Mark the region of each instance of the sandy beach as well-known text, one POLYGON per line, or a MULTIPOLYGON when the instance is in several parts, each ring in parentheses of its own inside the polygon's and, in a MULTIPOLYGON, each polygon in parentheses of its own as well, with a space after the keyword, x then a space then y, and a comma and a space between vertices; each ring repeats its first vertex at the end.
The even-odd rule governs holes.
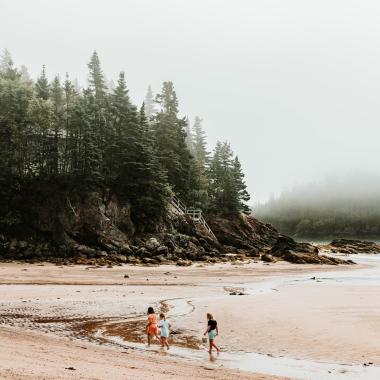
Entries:
POLYGON ((358 371, 365 362, 375 371, 380 364, 380 292, 376 280, 379 269, 377 262, 363 260, 363 264, 352 266, 338 266, 295 265, 281 262, 274 264, 252 263, 241 265, 221 264, 183 268, 172 266, 150 267, 127 266, 111 268, 6 263, 0 264, 0 377, 7 379, 123 379, 174 378, 209 379, 320 378, 317 372, 315 376, 308 375, 308 366, 317 365, 317 370, 338 375, 350 369, 358 371), (146 308, 151 305, 166 312, 172 328, 170 352, 162 351, 156 343, 149 350, 145 345, 144 327, 146 308), (211 311, 220 325, 220 335, 217 341, 222 349, 222 354, 209 357, 206 346, 200 341, 206 324, 205 313, 211 311), (292 371, 290 362, 281 364, 285 359, 298 360, 304 368, 292 371), (330 368, 320 367, 318 363, 331 362, 330 368), (363 273, 372 281, 359 281, 363 273), (347 365, 349 369, 335 367, 335 363, 341 365, 347 365), (263 364, 266 360, 270 360, 267 368, 263 364))

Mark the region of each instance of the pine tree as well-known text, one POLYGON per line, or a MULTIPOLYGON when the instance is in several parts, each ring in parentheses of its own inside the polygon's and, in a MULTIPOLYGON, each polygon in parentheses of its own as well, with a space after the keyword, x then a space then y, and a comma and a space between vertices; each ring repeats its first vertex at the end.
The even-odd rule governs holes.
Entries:
POLYGON ((98 55, 96 51, 94 51, 91 57, 88 65, 89 71, 89 76, 88 80, 89 84, 89 88, 93 93, 96 101, 100 102, 105 99, 107 88, 105 84, 105 80, 98 55))
POLYGON ((97 176, 100 174, 99 180, 102 178, 108 178, 109 172, 106 160, 106 148, 112 141, 112 132, 109 127, 109 114, 107 92, 107 88, 105 84, 105 79, 100 64, 99 58, 97 52, 94 51, 88 64, 89 72, 89 86, 87 96, 87 112, 92 112, 88 120, 90 124, 86 127, 92 129, 91 134, 95 139, 90 144, 96 144, 96 151, 94 154, 93 159, 99 160, 96 165, 99 170, 96 168, 97 176), (91 92, 91 97, 89 96, 91 92))
POLYGON ((244 211, 248 211, 248 207, 243 203, 249 200, 249 195, 246 189, 240 163, 237 157, 233 158, 233 153, 231 149, 230 144, 226 142, 222 143, 218 142, 215 148, 213 156, 210 163, 209 173, 210 183, 210 190, 209 190, 211 199, 210 206, 210 211, 219 214, 235 214, 244 211))
POLYGON ((185 129, 186 137, 185 142, 186 140, 186 145, 191 154, 194 155, 194 145, 193 138, 190 126, 190 122, 188 117, 185 118, 186 125, 185 129))
POLYGON ((153 92, 151 87, 149 84, 148 88, 144 102, 144 106, 146 118, 148 123, 151 123, 154 116, 156 112, 154 98, 153 92))
POLYGON ((4 49, 2 54, 0 58, 0 76, 6 79, 14 80, 20 77, 21 75, 15 67, 10 52, 6 49, 4 49))
POLYGON ((141 225, 148 225, 151 230, 155 229, 155 222, 163 216, 171 194, 168 185, 165 172, 160 165, 154 149, 154 141, 145 113, 145 107, 143 103, 139 113, 139 126, 138 133, 141 138, 141 142, 137 146, 142 147, 137 157, 140 162, 139 169, 139 174, 137 177, 137 195, 136 193, 133 215, 134 220, 141 225))
POLYGON ((194 157, 201 167, 206 167, 209 158, 209 154, 207 151, 206 135, 202 127, 202 120, 196 115, 194 124, 192 129, 193 141, 193 153, 194 157))
POLYGON ((156 103, 160 105, 160 110, 156 116, 154 126, 156 151, 161 165, 166 171, 169 183, 175 193, 186 201, 190 200, 190 184, 195 184, 191 167, 193 162, 192 157, 186 145, 186 122, 185 118, 178 118, 178 100, 172 82, 164 82, 161 93, 156 96, 156 103))
POLYGON ((130 123, 137 123, 136 109, 131 103, 130 101, 124 72, 120 72, 118 82, 110 100, 112 117, 111 121, 112 133, 112 137, 109 142, 109 148, 107 152, 109 166, 110 168, 110 178, 111 182, 115 180, 119 174, 119 170, 125 159, 126 140, 128 139, 128 127, 130 123))
POLYGON ((64 100, 63 111, 63 120, 65 133, 65 137, 64 141, 65 143, 63 157, 63 171, 65 174, 69 174, 75 175, 78 170, 78 165, 79 153, 81 145, 81 123, 77 116, 81 114, 79 110, 79 95, 69 77, 67 72, 63 86, 63 96, 64 100))
POLYGON ((37 97, 38 97, 44 100, 48 100, 50 92, 48 78, 47 80, 46 74, 45 65, 43 65, 41 74, 39 78, 37 80, 35 85, 36 93, 37 97))
POLYGON ((103 168, 102 161, 103 157, 102 147, 99 143, 99 129, 97 128, 98 118, 98 103, 93 92, 89 89, 83 90, 83 96, 78 111, 81 112, 80 118, 82 125, 82 148, 79 157, 79 171, 83 177, 86 187, 90 189, 96 189, 103 181, 103 168))
POLYGON ((0 72, 0 178, 9 177, 20 177, 25 174, 28 166, 27 152, 28 146, 27 147, 28 140, 26 137, 26 130, 28 123, 28 113, 29 103, 32 96, 32 89, 17 76, 9 75, 9 71, 5 70, 0 72))
POLYGON ((59 169, 60 153, 60 143, 61 135, 64 125, 63 115, 64 109, 63 89, 62 89, 59 77, 56 75, 50 87, 51 89, 51 100, 53 107, 53 112, 54 116, 53 121, 53 132, 51 148, 51 158, 52 174, 58 175, 60 168, 59 169))
POLYGON ((117 177, 115 183, 115 191, 120 198, 128 200, 132 207, 132 219, 138 225, 148 225, 154 222, 163 215, 166 205, 167 199, 169 194, 165 174, 159 164, 153 148, 153 137, 145 116, 144 105, 138 114, 136 109, 130 102, 123 73, 121 73, 113 100, 113 108, 115 116, 117 136, 118 166, 115 168, 117 172, 117 177))
POLYGON ((51 175, 54 169, 52 167, 51 140, 51 131, 53 130, 54 118, 54 110, 52 102, 41 97, 34 97, 29 101, 28 116, 30 123, 28 126, 28 133, 31 137, 31 144, 33 147, 30 157, 30 170, 42 177, 46 177, 51 175))
POLYGON ((237 190, 238 196, 239 206, 239 210, 243 211, 244 212, 248 212, 251 210, 250 209, 246 203, 250 200, 250 196, 247 190, 247 187, 244 180, 244 176, 238 156, 236 156, 233 162, 233 171, 234 183, 237 190))

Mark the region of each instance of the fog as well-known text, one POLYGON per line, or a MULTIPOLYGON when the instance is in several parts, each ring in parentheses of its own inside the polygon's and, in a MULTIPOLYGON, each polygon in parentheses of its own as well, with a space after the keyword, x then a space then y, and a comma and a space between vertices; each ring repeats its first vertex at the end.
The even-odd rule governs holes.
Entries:
POLYGON ((285 186, 319 181, 327 175, 337 175, 365 170, 376 175, 379 161, 380 115, 378 111, 380 80, 380 3, 373 1, 325 0, 314 1, 292 0, 234 0, 205 0, 182 1, 174 0, 134 0, 82 1, 0 0, 0 48, 9 48, 17 65, 25 64, 34 78, 45 64, 50 78, 57 73, 63 75, 67 71, 85 85, 89 58, 94 48, 98 51, 107 79, 115 78, 119 70, 125 70, 132 99, 141 104, 149 83, 156 92, 164 80, 173 80, 179 97, 181 112, 192 119, 197 115, 203 118, 210 145, 219 140, 229 140, 242 163, 249 189, 255 201, 264 201, 271 193, 279 194, 285 186))
POLYGON ((373 173, 353 172, 348 175, 342 176, 327 176, 323 181, 300 185, 282 192, 280 196, 274 197, 262 204, 256 204, 253 210, 255 215, 271 223, 283 233, 304 238, 321 238, 342 236, 360 238, 379 238, 380 234, 380 176, 374 176, 373 173))

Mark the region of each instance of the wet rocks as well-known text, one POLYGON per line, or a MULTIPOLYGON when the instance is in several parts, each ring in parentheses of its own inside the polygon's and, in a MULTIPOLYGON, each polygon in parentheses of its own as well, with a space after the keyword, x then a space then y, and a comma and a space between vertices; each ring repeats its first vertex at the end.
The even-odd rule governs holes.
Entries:
POLYGON ((380 244, 373 242, 369 241, 365 241, 344 239, 334 239, 329 245, 323 246, 324 249, 332 252, 332 253, 355 254, 380 254, 380 244))
POLYGON ((284 260, 292 263, 303 264, 324 264, 329 265, 350 264, 354 263, 350 260, 344 260, 339 258, 322 255, 320 255, 317 253, 306 253, 290 251, 287 251, 280 257, 284 260))
POLYGON ((280 235, 273 247, 271 248, 270 253, 273 257, 286 261, 293 263, 302 264, 325 264, 329 265, 348 264, 352 264, 352 261, 343 260, 338 258, 321 255, 319 255, 319 251, 318 247, 308 243, 299 243, 295 241, 291 238, 286 236, 280 235))
POLYGON ((270 254, 265 254, 261 255, 261 260, 265 262, 273 263, 277 261, 277 259, 270 254))
POLYGON ((183 260, 181 259, 177 261, 176 264, 178 266, 191 266, 192 264, 193 263, 189 260, 183 260))
POLYGON ((321 259, 315 246, 305 243, 297 243, 292 239, 282 236, 270 225, 261 222, 250 215, 208 216, 207 221, 218 239, 218 241, 186 215, 181 215, 169 209, 161 221, 152 226, 148 224, 137 229, 131 219, 131 207, 126 202, 121 202, 107 190, 81 193, 74 191, 65 192, 56 188, 46 192, 45 188, 37 190, 33 189, 20 194, 21 204, 10 204, 12 208, 19 216, 20 222, 14 227, 0 232, 0 260, 21 260, 31 262, 51 261, 59 265, 77 264, 97 267, 130 264, 145 265, 176 264, 180 266, 188 266, 195 262, 209 263, 232 262, 237 265, 254 258, 260 258, 267 263, 273 263, 281 259, 298 263, 311 262, 324 263, 333 259, 321 259))

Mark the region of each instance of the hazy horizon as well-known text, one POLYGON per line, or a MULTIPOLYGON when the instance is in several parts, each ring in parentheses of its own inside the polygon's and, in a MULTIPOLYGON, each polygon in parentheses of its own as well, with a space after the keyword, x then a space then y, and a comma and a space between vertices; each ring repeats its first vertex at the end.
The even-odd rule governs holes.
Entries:
POLYGON ((165 79, 173 81, 179 98, 181 114, 189 116, 192 121, 197 114, 202 118, 211 148, 217 140, 228 140, 241 160, 253 202, 266 200, 271 193, 278 194, 287 186, 321 180, 327 176, 362 171, 378 174, 379 151, 378 147, 380 116, 377 111, 380 83, 380 51, 377 41, 380 36, 380 4, 373 1, 362 2, 337 0, 306 3, 300 0, 279 1, 219 1, 213 0, 186 2, 171 0, 108 1, 104 6, 101 1, 83 1, 63 0, 58 2, 15 0, 2 0, 0 4, 0 47, 9 49, 17 66, 26 65, 33 79, 39 74, 44 63, 50 79, 55 73, 64 76, 66 71, 85 86, 88 60, 94 48, 98 51, 106 78, 115 80, 119 71, 125 70, 132 100, 138 104, 142 102, 149 84, 156 93, 165 79))

